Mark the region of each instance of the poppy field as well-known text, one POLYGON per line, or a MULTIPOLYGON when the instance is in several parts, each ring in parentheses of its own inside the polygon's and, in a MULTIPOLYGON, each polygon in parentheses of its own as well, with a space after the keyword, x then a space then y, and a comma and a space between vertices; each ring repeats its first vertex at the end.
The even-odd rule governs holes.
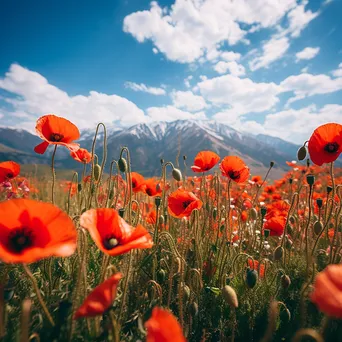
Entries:
POLYGON ((50 181, 29 175, 23 177, 20 173, 20 165, 13 161, 0 162, 0 341, 145 341, 149 342, 216 341, 342 341, 342 170, 338 159, 342 151, 342 124, 328 123, 317 128, 299 150, 293 161, 287 161, 287 171, 281 179, 271 181, 270 175, 275 166, 271 159, 266 175, 251 174, 249 167, 238 155, 220 156, 213 151, 199 151, 195 159, 190 161, 184 156, 177 161, 160 160, 160 175, 148 179, 131 168, 129 147, 123 147, 116 160, 107 160, 106 127, 102 124, 97 125, 92 147, 89 151, 78 144, 80 133, 76 125, 64 118, 53 115, 45 115, 37 120, 36 133, 43 141, 32 150, 41 155, 52 149, 50 181), (62 180, 56 177, 55 159, 60 149, 68 149, 72 158, 81 164, 83 171, 74 173, 72 179, 62 180))

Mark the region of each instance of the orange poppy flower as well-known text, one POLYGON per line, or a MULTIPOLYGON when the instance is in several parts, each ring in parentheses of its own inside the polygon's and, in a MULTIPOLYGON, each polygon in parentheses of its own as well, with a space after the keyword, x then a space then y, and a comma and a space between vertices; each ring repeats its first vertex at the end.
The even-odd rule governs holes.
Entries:
POLYGON ((149 224, 155 224, 157 221, 157 217, 155 209, 154 211, 152 211, 147 215, 146 222, 149 224))
POLYGON ((7 263, 30 263, 53 256, 64 257, 72 255, 76 248, 76 243, 77 233, 73 222, 68 215, 52 204, 26 199, 13 199, 0 203, 0 215, 1 219, 0 228, 0 259, 7 263))
POLYGON ((86 164, 90 163, 92 159, 92 155, 88 150, 83 148, 79 148, 76 152, 74 151, 70 154, 73 159, 81 163, 86 164))
POLYGON ((317 275, 314 284, 314 290, 311 294, 311 301, 317 305, 320 311, 331 317, 342 318, 342 264, 332 264, 327 266, 324 270, 317 275))
POLYGON ((72 142, 80 138, 80 133, 77 127, 67 119, 52 114, 48 114, 39 118, 36 124, 36 131, 39 137, 44 140, 41 144, 37 145, 34 149, 35 152, 39 154, 44 154, 46 150, 49 145, 62 145, 67 147, 71 151, 76 152, 79 148, 79 144, 72 142))
POLYGON ((192 192, 189 192, 183 189, 178 189, 168 196, 168 210, 171 215, 178 218, 189 217, 194 209, 200 209, 202 206, 202 201, 195 196, 192 192))
POLYGON ((147 330, 147 342, 185 342, 186 340, 183 334, 182 329, 175 316, 167 310, 158 307, 154 307, 151 318, 145 322, 145 326, 147 330))
POLYGON ((110 308, 116 298, 117 290, 118 285, 122 277, 122 273, 116 273, 95 288, 90 293, 86 298, 81 306, 79 307, 74 316, 74 319, 78 319, 84 317, 92 317, 96 316, 101 315, 110 308))
POLYGON ((147 195, 151 197, 153 197, 161 194, 162 192, 161 186, 159 182, 152 178, 149 179, 144 182, 144 190, 147 195))
POLYGON ((286 219, 287 218, 281 215, 273 216, 272 215, 269 219, 267 215, 266 214, 265 220, 266 218, 266 222, 264 224, 264 229, 266 229, 270 230, 270 235, 273 236, 280 236, 283 234, 285 227, 286 219))
POLYGON ((209 151, 200 151, 196 156, 194 160, 194 164, 191 168, 193 172, 204 172, 208 171, 214 167, 218 162, 220 158, 216 153, 209 151))
POLYGON ((342 125, 335 123, 329 123, 318 127, 313 133, 309 140, 308 147, 310 157, 313 163, 320 166, 325 163, 329 163, 334 161, 338 158, 342 151, 342 125))
POLYGON ((20 165, 12 161, 7 161, 5 162, 1 162, 0 165, 0 183, 2 183, 9 180, 14 178, 19 175, 20 171, 20 165))
POLYGON ((242 159, 236 156, 226 156, 222 161, 220 165, 220 168, 223 176, 227 177, 232 180, 238 183, 244 183, 248 178, 250 174, 249 169, 245 164, 242 159))
POLYGON ((146 229, 142 225, 138 225, 135 229, 131 226, 122 218, 119 215, 114 209, 108 208, 100 208, 98 209, 91 209, 82 214, 80 221, 81 226, 88 230, 97 247, 103 252, 112 256, 120 255, 128 252, 133 249, 138 249, 151 248, 153 244, 152 238, 146 229))
POLYGON ((136 172, 131 172, 132 186, 133 191, 136 193, 144 190, 145 185, 145 181, 144 177, 140 174, 136 172))

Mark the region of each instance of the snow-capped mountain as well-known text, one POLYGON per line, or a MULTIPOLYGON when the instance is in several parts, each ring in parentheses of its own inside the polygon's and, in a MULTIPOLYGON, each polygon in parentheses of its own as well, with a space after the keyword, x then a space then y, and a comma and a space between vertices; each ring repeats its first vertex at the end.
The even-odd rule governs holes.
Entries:
MULTIPOLYGON (((280 139, 269 136, 255 136, 239 132, 229 126, 212 121, 177 120, 173 122, 159 122, 138 124, 128 128, 120 128, 113 126, 106 127, 107 139, 108 165, 112 159, 118 159, 121 147, 126 146, 130 149, 132 169, 147 175, 160 175, 160 159, 169 160, 184 169, 183 156, 186 156, 186 165, 191 166, 194 157, 200 150, 209 150, 214 151, 222 157, 229 155, 239 155, 250 166, 252 173, 263 173, 268 167, 271 160, 275 162, 277 166, 273 172, 274 176, 278 176, 286 166, 285 161, 295 159, 298 146, 280 139)), ((0 133, 0 160, 10 159, 8 149, 11 149, 10 156, 21 163, 23 155, 27 156, 23 159, 23 163, 30 163, 30 156, 33 163, 49 163, 49 155, 45 157, 36 156, 33 151, 33 147, 40 142, 39 138, 25 131, 19 131, 1 128, 0 133)), ((76 169, 80 166, 69 157, 67 150, 60 149, 57 165, 60 167, 76 169)), ((95 129, 82 131, 80 142, 83 147, 90 149, 95 132, 95 129)), ((101 159, 103 144, 103 130, 101 129, 98 135, 96 147, 96 152, 101 159)))

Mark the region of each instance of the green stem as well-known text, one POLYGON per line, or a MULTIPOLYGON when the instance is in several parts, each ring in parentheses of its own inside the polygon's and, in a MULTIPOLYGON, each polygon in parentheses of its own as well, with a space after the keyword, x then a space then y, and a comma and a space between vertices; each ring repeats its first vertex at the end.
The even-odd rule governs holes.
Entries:
POLYGON ((55 200, 54 191, 56 179, 55 166, 55 158, 57 147, 58 145, 56 144, 54 148, 54 150, 52 156, 51 164, 52 178, 52 197, 51 195, 52 200, 52 204, 55 204, 55 200))

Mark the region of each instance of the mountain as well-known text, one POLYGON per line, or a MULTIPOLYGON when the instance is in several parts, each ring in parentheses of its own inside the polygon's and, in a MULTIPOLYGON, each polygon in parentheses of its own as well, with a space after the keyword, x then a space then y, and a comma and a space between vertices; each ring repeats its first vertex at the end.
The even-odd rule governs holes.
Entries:
MULTIPOLYGON (((138 171, 147 176, 160 175, 160 159, 169 160, 184 169, 183 156, 186 156, 186 165, 191 166, 195 155, 202 150, 211 150, 223 157, 227 155, 238 155, 247 163, 253 174, 264 174, 268 168, 270 161, 274 161, 276 166, 272 172, 274 178, 280 176, 286 167, 285 161, 295 159, 298 146, 278 138, 264 135, 255 136, 239 132, 229 126, 212 121, 177 120, 173 122, 159 122, 148 124, 138 124, 126 129, 111 127, 107 127, 107 169, 111 160, 118 159, 121 147, 128 146, 131 156, 132 170, 138 171)), ((0 160, 13 159, 22 163, 37 163, 46 164, 50 162, 50 155, 38 156, 33 152, 34 146, 40 142, 39 138, 26 131, 0 128, 0 160)), ((57 154, 56 166, 71 169, 80 169, 80 165, 70 158, 67 150, 60 148, 57 154)), ((82 131, 80 142, 83 147, 91 149, 94 134, 95 130, 82 131)), ((103 132, 101 128, 98 137, 96 147, 96 152, 101 160, 103 145, 103 132)))

